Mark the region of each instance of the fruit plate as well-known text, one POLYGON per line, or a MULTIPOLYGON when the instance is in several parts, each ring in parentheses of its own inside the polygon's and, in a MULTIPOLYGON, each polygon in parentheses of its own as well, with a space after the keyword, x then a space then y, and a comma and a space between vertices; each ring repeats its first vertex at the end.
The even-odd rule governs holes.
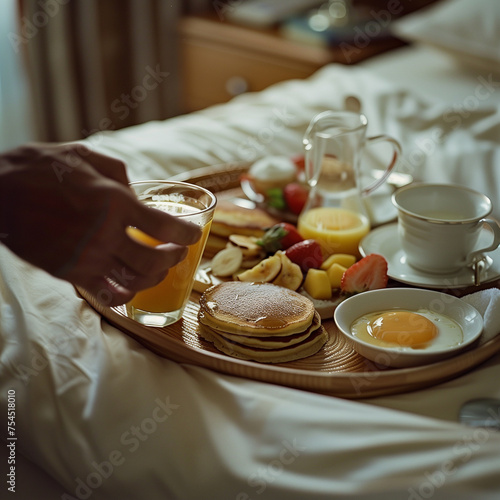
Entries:
MULTIPOLYGON (((163 328, 146 327, 128 317, 124 307, 109 308, 98 304, 92 296, 80 289, 81 296, 110 323, 141 343, 156 354, 180 363, 188 363, 214 370, 226 374, 349 399, 359 399, 407 392, 435 385, 458 376, 475 367, 500 351, 500 335, 449 359, 424 366, 399 369, 380 367, 358 354, 350 343, 338 330, 333 320, 326 320, 323 324, 329 335, 329 340, 319 352, 305 359, 279 364, 264 364, 232 358, 217 351, 212 344, 198 336, 199 326, 197 321, 199 293, 193 291, 182 319, 178 322, 163 328)), ((177 178, 207 187, 221 197, 243 196, 238 187, 240 175, 248 166, 240 164, 231 164, 193 171, 177 178)))

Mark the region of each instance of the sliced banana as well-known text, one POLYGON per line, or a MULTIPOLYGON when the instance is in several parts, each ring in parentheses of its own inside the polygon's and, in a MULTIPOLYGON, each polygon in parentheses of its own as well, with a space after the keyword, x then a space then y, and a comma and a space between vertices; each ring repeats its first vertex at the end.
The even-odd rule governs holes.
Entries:
POLYGON ((278 251, 275 255, 279 257, 282 264, 280 273, 276 277, 273 281, 274 284, 296 291, 302 283, 303 279, 303 274, 300 266, 294 263, 288 258, 284 252, 278 251))
MULTIPOLYGON (((261 260, 266 257, 266 253, 262 246, 256 243, 259 240, 253 236, 239 235, 235 234, 228 237, 228 246, 232 245, 240 248, 242 252, 244 261, 257 259, 261 260)), ((247 265, 246 268, 252 267, 247 265)))
POLYGON ((247 258, 243 255, 243 260, 241 266, 242 269, 250 269, 259 264, 265 257, 265 255, 263 256, 259 256, 255 258, 247 258))
POLYGON ((231 243, 236 246, 252 251, 257 251, 261 249, 261 246, 257 244, 258 238, 251 236, 235 234, 231 234, 228 238, 231 243))
POLYGON ((243 256, 241 249, 239 247, 229 246, 220 251, 212 258, 211 265, 211 271, 214 276, 223 277, 231 276, 239 270, 242 264, 243 256))
POLYGON ((274 255, 263 260, 258 264, 252 268, 237 275, 236 279, 240 281, 253 282, 271 282, 278 275, 281 270, 282 264, 281 258, 277 255, 274 255))

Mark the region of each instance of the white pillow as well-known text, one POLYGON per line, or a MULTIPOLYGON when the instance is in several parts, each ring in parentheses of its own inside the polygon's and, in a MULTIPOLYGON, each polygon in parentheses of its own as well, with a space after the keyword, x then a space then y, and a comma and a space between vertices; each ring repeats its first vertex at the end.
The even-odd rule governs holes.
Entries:
POLYGON ((494 71, 500 71, 500 0, 443 0, 431 6, 404 17, 394 22, 392 28, 395 35, 404 40, 430 45, 451 53, 462 62, 471 64, 479 68, 494 71))

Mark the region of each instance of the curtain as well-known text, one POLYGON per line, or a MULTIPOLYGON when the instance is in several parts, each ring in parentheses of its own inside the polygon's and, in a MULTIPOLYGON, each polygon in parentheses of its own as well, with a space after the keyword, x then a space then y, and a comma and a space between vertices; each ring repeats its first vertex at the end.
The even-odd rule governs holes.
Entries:
POLYGON ((19 0, 18 44, 25 56, 31 86, 37 139, 47 141, 67 141, 80 139, 98 131, 113 130, 152 120, 164 119, 180 113, 179 93, 180 81, 178 58, 177 23, 184 9, 206 9, 206 2, 198 0, 195 5, 190 2, 158 0, 19 0))
POLYGON ((15 41, 15 36, 17 29, 16 4, 14 0, 4 0, 0 6, 0 152, 33 139, 34 135, 30 113, 29 91, 27 87, 21 51, 15 41))

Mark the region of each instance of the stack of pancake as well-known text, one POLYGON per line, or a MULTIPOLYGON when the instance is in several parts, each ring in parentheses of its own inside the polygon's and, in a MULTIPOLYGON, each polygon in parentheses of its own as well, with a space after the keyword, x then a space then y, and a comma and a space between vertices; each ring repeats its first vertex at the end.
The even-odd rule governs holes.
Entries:
POLYGON ((228 237, 232 235, 242 235, 259 237, 263 235, 266 229, 272 226, 278 221, 262 209, 257 207, 252 209, 243 207, 235 204, 228 200, 219 200, 214 215, 208 240, 205 251, 205 256, 210 257, 227 246, 228 241, 228 237))
POLYGON ((307 357, 318 352, 327 340, 327 333, 321 324, 321 319, 310 300, 295 291, 269 283, 238 282, 230 281, 213 286, 204 292, 200 299, 199 321, 201 337, 213 343, 217 349, 232 357, 266 363, 282 363, 307 357))

